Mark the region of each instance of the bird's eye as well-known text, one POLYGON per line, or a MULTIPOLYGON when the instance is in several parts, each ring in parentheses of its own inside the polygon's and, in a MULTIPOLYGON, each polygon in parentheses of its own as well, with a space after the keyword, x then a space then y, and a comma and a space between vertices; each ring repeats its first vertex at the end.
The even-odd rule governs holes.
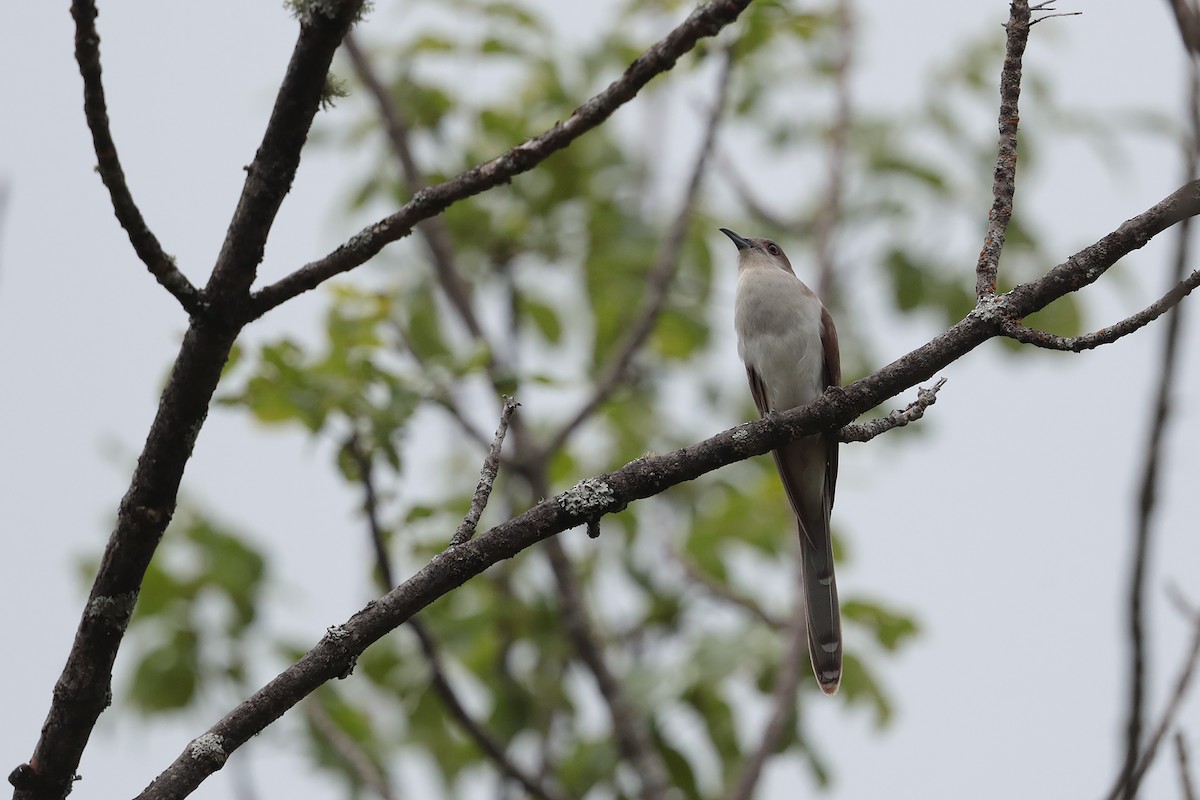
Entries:
POLYGON ((779 256, 781 251, 778 246, 773 243, 767 244, 767 251, 772 255, 779 256))

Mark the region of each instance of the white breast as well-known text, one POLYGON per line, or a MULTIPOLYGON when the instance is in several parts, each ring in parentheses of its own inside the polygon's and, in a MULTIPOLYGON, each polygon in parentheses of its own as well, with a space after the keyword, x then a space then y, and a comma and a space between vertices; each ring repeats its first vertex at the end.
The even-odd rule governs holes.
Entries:
POLYGON ((744 363, 758 373, 766 386, 769 410, 784 410, 808 403, 823 391, 824 355, 821 339, 822 304, 793 274, 776 267, 755 265, 742 270, 739 276, 735 302, 735 328, 738 340, 738 352, 744 363))

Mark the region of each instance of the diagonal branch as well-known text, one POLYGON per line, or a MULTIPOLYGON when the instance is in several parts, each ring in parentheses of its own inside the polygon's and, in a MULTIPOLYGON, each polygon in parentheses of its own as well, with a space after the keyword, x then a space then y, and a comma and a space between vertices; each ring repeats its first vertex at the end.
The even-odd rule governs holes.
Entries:
MULTIPOLYGON (((531 796, 544 800, 563 800, 562 796, 517 765, 508 756, 502 744, 496 740, 486 728, 472 716, 460 700, 447 675, 435 638, 420 618, 411 618, 407 624, 416 636, 429 666, 431 684, 447 710, 467 735, 504 775, 522 786, 531 796)), ((355 436, 351 436, 346 445, 349 454, 355 463, 364 495, 363 511, 366 518, 376 559, 377 574, 385 592, 392 589, 395 584, 379 514, 371 457, 362 448, 355 436)), ((505 412, 501 422, 501 431, 518 404, 510 398, 505 398, 505 412)), ((493 452, 489 454, 489 461, 498 450, 504 436, 498 430, 493 452)))
POLYGON ((1021 86, 1022 60, 1029 34, 1031 13, 1028 0, 1012 0, 1007 32, 1006 50, 1000 81, 999 140, 993 183, 993 200, 984 242, 976 267, 976 295, 981 300, 995 295, 999 260, 1012 214, 1017 156, 1018 103, 1021 86))
POLYGON ((342 675, 364 649, 438 599, 495 564, 557 534, 729 464, 763 454, 787 442, 848 424, 853 418, 940 371, 986 341, 999 335, 1001 324, 1011 314, 1027 316, 1068 293, 1095 282, 1118 260, 1180 220, 1200 213, 1200 181, 1193 181, 1041 276, 985 303, 934 339, 866 377, 844 387, 833 387, 807 406, 743 424, 673 453, 642 457, 614 471, 583 481, 560 495, 543 500, 522 513, 459 546, 440 553, 410 578, 330 631, 311 650, 201 735, 140 795, 140 800, 182 798, 195 789, 206 777, 222 767, 227 756, 325 682, 342 675), (208 745, 193 756, 193 747, 208 745))
POLYGON ((1197 800, 1198 795, 1192 781, 1189 764, 1189 754, 1183 731, 1177 731, 1174 740, 1176 748, 1176 756, 1181 785, 1181 789, 1183 800, 1197 800))
POLYGON ((552 454, 559 450, 571 435, 611 394, 624 378, 634 357, 645 343, 666 304, 668 292, 677 272, 688 227, 692 219, 697 195, 704 179, 721 117, 725 109, 734 55, 731 49, 726 49, 718 81, 718 90, 707 121, 701 146, 695 160, 682 203, 659 253, 655 264, 647 278, 647 292, 640 311, 625 331, 616 348, 616 354, 604 368, 597 380, 592 394, 569 420, 552 437, 543 449, 544 454, 552 454))
POLYGON ((98 172, 109 193, 114 212, 140 259, 160 284, 169 291, 189 314, 194 316, 202 310, 203 305, 200 293, 176 266, 174 258, 165 253, 160 243, 146 223, 129 190, 111 133, 102 78, 99 47, 100 41, 95 22, 98 12, 94 0, 74 0, 70 9, 75 22, 75 55, 84 83, 84 113, 92 136, 98 172))
POLYGON ((451 547, 462 544, 470 540, 475 534, 478 523, 490 496, 500 465, 501 450, 511 417, 519 405, 512 397, 505 396, 499 424, 487 455, 481 468, 481 474, 467 514, 450 541, 451 547))
POLYGON ((305 717, 316 732, 323 737, 331 748, 347 765, 364 785, 370 788, 383 800, 397 800, 397 796, 390 786, 387 778, 375 765, 367 754, 337 723, 315 698, 305 702, 303 709, 305 717))
POLYGON ((520 144, 494 159, 460 174, 452 179, 420 191, 400 210, 366 228, 330 254, 305 266, 253 294, 252 313, 257 316, 337 275, 357 267, 382 250, 384 246, 409 234, 417 223, 439 214, 453 203, 507 182, 538 165, 548 157, 607 120, 618 108, 633 98, 651 79, 668 70, 702 38, 714 36, 735 19, 749 4, 750 0, 714 0, 694 10, 685 21, 632 62, 623 75, 604 90, 577 108, 568 118, 537 137, 520 144))
MULTIPOLYGON (((426 189, 429 184, 427 177, 416 161, 409 144, 410 130, 407 120, 375 73, 353 34, 346 36, 344 47, 358 76, 376 103, 390 143, 399 161, 409 188, 415 192, 426 189)), ((438 282, 474 339, 483 340, 483 332, 472 304, 468 285, 455 261, 448 231, 440 216, 433 216, 417 225, 416 229, 423 237, 432 255, 438 282)))

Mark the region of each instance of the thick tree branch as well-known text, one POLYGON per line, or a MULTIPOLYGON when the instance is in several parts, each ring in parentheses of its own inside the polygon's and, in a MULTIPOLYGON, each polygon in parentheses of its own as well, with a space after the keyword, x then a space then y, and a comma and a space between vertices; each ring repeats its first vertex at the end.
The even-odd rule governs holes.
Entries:
POLYGON ((663 39, 648 49, 631 64, 620 78, 575 110, 570 117, 539 136, 522 143, 497 158, 464 172, 452 179, 420 191, 399 211, 361 231, 335 251, 255 293, 251 312, 257 316, 337 275, 363 264, 388 244, 407 235, 417 223, 439 214, 453 203, 507 182, 538 165, 548 157, 607 120, 619 107, 630 100, 654 77, 671 69, 679 58, 691 50, 700 39, 713 36, 734 20, 749 4, 750 0, 715 0, 699 7, 663 39))
POLYGON ((611 394, 624 378, 635 356, 645 343, 666 304, 668 292, 678 270, 688 228, 692 219, 697 195, 705 177, 720 121, 726 105, 734 55, 731 49, 726 49, 718 81, 718 89, 706 123, 704 136, 695 160, 682 202, 647 280, 647 291, 641 308, 631 324, 626 327, 612 359, 604 368, 596 381, 592 394, 569 420, 551 438, 542 451, 546 454, 552 454, 558 451, 571 435, 611 394))
POLYGON ((347 1, 328 14, 321 13, 304 22, 261 145, 248 171, 245 187, 205 294, 209 308, 191 321, 116 520, 39 739, 30 762, 23 766, 16 798, 46 800, 62 798, 70 791, 79 761, 99 715, 111 700, 112 666, 137 599, 145 570, 174 511, 180 481, 232 345, 247 317, 243 308, 270 226, 295 173, 301 149, 319 101, 333 53, 359 11, 361 3, 347 1))
POLYGON ((460 546, 442 552, 408 580, 328 632, 307 654, 229 713, 192 744, 141 795, 142 800, 184 797, 224 763, 225 758, 323 683, 343 675, 360 652, 433 602, 493 565, 559 533, 737 461, 761 455, 789 441, 846 425, 857 416, 933 375, 1000 332, 1001 323, 1012 315, 1026 316, 1098 279, 1118 260, 1180 220, 1200 213, 1200 182, 1194 181, 1050 270, 1047 274, 988 300, 938 337, 868 376, 844 387, 832 387, 810 405, 743 424, 673 453, 645 456, 612 472, 582 481, 570 490, 537 503, 532 508, 460 546))
POLYGON ((1017 157, 1018 102, 1021 88, 1022 60, 1029 36, 1030 20, 1030 8, 1028 0, 1013 0, 1010 7, 1010 18, 1006 26, 1007 36, 1006 49, 1000 81, 999 140, 993 184, 993 200, 984 242, 976 267, 976 295, 981 301, 995 294, 999 261, 1012 213, 1017 157))
POLYGON ((173 257, 166 254, 157 238, 149 228, 129 190, 110 130, 104 89, 102 81, 99 45, 100 39, 95 23, 98 12, 94 0, 73 0, 71 10, 75 23, 75 56, 84 82, 84 112, 92 136, 98 171, 107 190, 116 216, 140 259, 160 284, 169 291, 190 315, 195 315, 203 309, 200 293, 177 268, 173 257))

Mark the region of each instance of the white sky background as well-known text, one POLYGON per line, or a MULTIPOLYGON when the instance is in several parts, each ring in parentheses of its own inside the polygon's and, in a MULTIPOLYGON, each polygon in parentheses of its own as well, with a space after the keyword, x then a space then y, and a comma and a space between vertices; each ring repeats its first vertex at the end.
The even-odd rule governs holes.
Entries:
MULTIPOLYGON (((921 436, 902 449, 845 447, 837 512, 855 555, 839 576, 845 593, 871 593, 915 612, 923 635, 900 656, 876 661, 898 713, 892 727, 878 734, 867 717, 830 702, 808 726, 836 770, 831 797, 1097 797, 1108 789, 1121 754, 1127 656, 1123 612, 1134 490, 1162 327, 1083 356, 1044 354, 1016 362, 987 345, 946 371, 949 381, 921 436)), ((29 758, 75 629, 83 595, 73 559, 101 549, 185 323, 182 311, 136 260, 99 180, 83 114, 67 3, 6 3, 0 14, 0 64, 7 110, 0 119, 0 178, 11 192, 0 230, 0 508, 0 623, 9 656, 0 662, 0 774, 29 758)), ((277 3, 187 3, 101 2, 102 57, 114 134, 135 197, 152 227, 193 281, 202 283, 214 258, 291 49, 297 27, 277 3)), ((262 538, 288 588, 276 600, 278 623, 308 642, 362 606, 364 544, 350 516, 358 501, 330 475, 328 455, 297 434, 264 433, 239 415, 217 411, 208 420, 185 478, 185 491, 262 538)), ((1075 0, 1062 6, 1085 14, 1034 28, 1028 60, 1049 67, 1061 98, 1084 108, 1145 108, 1179 116, 1182 56, 1165 1, 1131 4, 1075 0)), ((1150 708, 1156 714, 1179 665, 1188 636, 1160 591, 1172 579, 1200 602, 1200 550, 1192 508, 1197 474, 1197 324, 1187 324, 1152 562, 1150 708)), ((1068 145, 1043 153, 1041 178, 1018 185, 1018 202, 1034 208, 1062 258, 1176 189, 1179 158, 1162 142, 1131 140, 1131 168, 1114 177, 1086 149, 1068 145)), ((926 67, 955 53, 962 40, 1007 17, 1007 2, 928 0, 897 2, 859 2, 862 34, 856 101, 901 106, 914 99, 926 67)), ((327 251, 358 229, 339 213, 351 175, 344 152, 310 150, 272 235, 263 272, 271 279, 327 251)), ((78 797, 133 796, 230 703, 222 701, 204 721, 146 727, 122 712, 105 714, 83 761, 78 797)), ((238 764, 250 763, 259 797, 335 797, 340 791, 296 772, 287 736, 267 734, 268 746, 247 748, 194 796, 228 797, 238 764)), ((1089 292, 1088 325, 1098 328, 1146 304, 1164 289, 1169 238, 1131 257, 1122 287, 1089 292)), ((248 332, 251 340, 286 333, 309 338, 325 302, 313 293, 278 309, 248 332)), ((890 358, 935 334, 934 325, 880 329, 890 358)), ((769 770, 762 797, 793 798, 804 769, 793 764, 769 770)), ((1152 772, 1146 797, 1179 797, 1172 756, 1152 772)), ((1181 718, 1200 754, 1200 703, 1193 699, 1181 718)), ((972 283, 975 248, 962 251, 963 281, 972 283)), ((324 118, 334 126, 354 112, 339 107, 324 118)), ((394 19, 382 0, 375 20, 394 19)), ((978 124, 994 132, 995 112, 978 124)))

